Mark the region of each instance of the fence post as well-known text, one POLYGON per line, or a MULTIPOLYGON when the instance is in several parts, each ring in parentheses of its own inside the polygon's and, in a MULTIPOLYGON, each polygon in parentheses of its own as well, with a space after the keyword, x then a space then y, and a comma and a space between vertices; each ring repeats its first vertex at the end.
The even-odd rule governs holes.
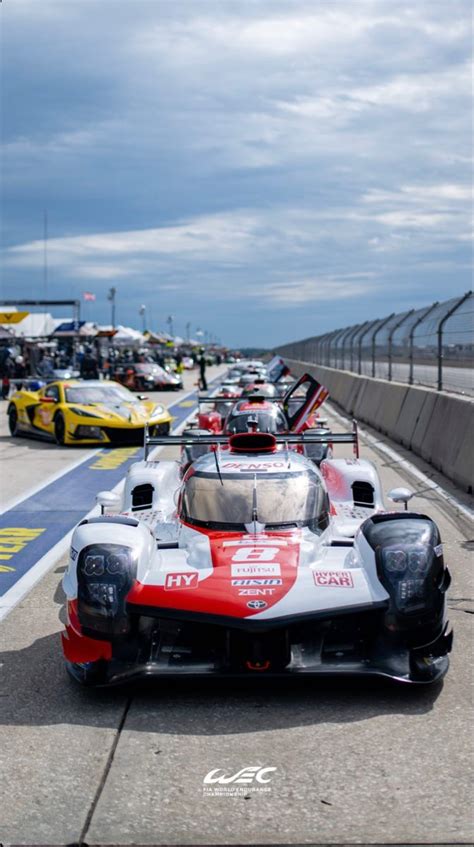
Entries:
POLYGON ((357 330, 351 339, 351 371, 356 372, 356 366, 354 360, 355 345, 355 341, 358 336, 370 323, 370 321, 367 321, 361 324, 360 324, 357 330))
POLYGON ((372 336, 372 366, 371 373, 373 379, 375 376, 375 367, 376 345, 376 338, 381 329, 391 320, 395 313, 393 313, 383 320, 375 330, 372 336))
POLYGON ((342 339, 341 352, 341 369, 345 371, 345 347, 346 341, 348 337, 354 330, 354 326, 350 326, 346 331, 342 339))
POLYGON ((443 383, 442 363, 443 355, 443 329, 446 322, 469 297, 472 296, 472 291, 469 291, 464 294, 439 322, 437 330, 438 340, 438 379, 437 390, 441 392, 443 383))
POLYGON ((350 337, 350 371, 353 372, 354 370, 354 361, 353 363, 354 355, 354 341, 359 331, 363 329, 364 326, 366 326, 367 322, 360 324, 355 326, 354 330, 350 337))
POLYGON ((322 336, 317 336, 315 339, 315 364, 321 364, 320 360, 321 344, 322 336))
POLYGON ((415 322, 411 327, 409 339, 409 375, 408 384, 413 385, 414 366, 413 359, 414 335, 415 330, 435 308, 439 305, 439 301, 435 301, 415 322))
POLYGON ((404 314, 399 321, 395 323, 389 334, 388 343, 388 381, 392 381, 392 345, 393 337, 395 333, 404 322, 406 320, 412 315, 415 310, 411 309, 408 313, 404 314))
POLYGON ((335 345, 334 348, 334 368, 338 369, 338 343, 341 337, 345 332, 345 328, 338 330, 333 340, 335 345))
POLYGON ((337 334, 338 330, 329 333, 327 341, 327 346, 326 361, 327 367, 331 367, 331 345, 334 338, 337 334))
POLYGON ((367 326, 365 330, 360 334, 358 341, 358 374, 361 375, 362 353, 362 341, 369 331, 379 319, 374 320, 376 321, 369 321, 367 326))
POLYGON ((317 356, 316 363, 320 365, 324 365, 323 357, 324 351, 323 345, 326 337, 326 334, 318 337, 317 344, 317 356))

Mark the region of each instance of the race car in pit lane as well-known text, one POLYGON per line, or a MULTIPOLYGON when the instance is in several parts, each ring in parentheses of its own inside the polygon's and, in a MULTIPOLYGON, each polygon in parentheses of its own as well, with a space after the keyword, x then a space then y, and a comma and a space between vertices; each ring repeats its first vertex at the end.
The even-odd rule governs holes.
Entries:
POLYGON ((89 381, 52 382, 36 391, 20 390, 11 396, 7 411, 11 436, 24 435, 54 441, 61 445, 107 445, 143 444, 145 425, 149 425, 157 435, 165 435, 169 432, 172 418, 164 405, 149 400, 145 397, 135 396, 116 381, 89 381))
MULTIPOLYGON (((373 464, 360 458, 323 461, 321 472, 303 455, 278 445, 319 438, 315 433, 278 436, 266 433, 246 433, 230 436, 175 436, 146 438, 146 458, 129 469, 122 498, 106 491, 97 496, 100 504, 119 513, 86 518, 74 530, 63 586, 67 600, 67 623, 61 639, 69 673, 84 685, 116 684, 143 677, 300 677, 324 675, 382 676, 404 683, 434 683, 447 672, 453 634, 445 617, 446 593, 450 580, 437 525, 427 516, 407 511, 385 512, 379 476, 373 464), (193 463, 182 480, 175 462, 147 459, 147 449, 156 444, 184 444, 209 442, 216 448, 193 463)), ((355 441, 355 434, 330 434, 334 443, 355 441)), ((411 493, 401 489, 392 493, 393 499, 407 502, 411 493)))
POLYGON ((116 368, 114 372, 114 380, 119 382, 127 388, 134 391, 153 390, 181 390, 183 387, 183 381, 180 375, 166 370, 157 364, 153 363, 130 363, 116 368))
MULTIPOLYGON (((261 386, 257 384, 255 393, 236 401, 217 392, 215 396, 198 398, 199 409, 197 417, 190 425, 203 434, 209 431, 218 434, 234 434, 238 432, 257 431, 276 434, 301 432, 317 427, 319 434, 329 433, 325 421, 317 417, 317 411, 328 397, 328 391, 309 374, 305 374, 291 386, 283 398, 278 398, 269 393, 260 391, 261 386)), ((329 440, 325 442, 321 441, 297 447, 318 464, 325 458, 332 456, 332 446, 329 440)), ((193 460, 212 448, 188 445, 182 451, 182 470, 185 470, 193 460)), ((262 383, 263 388, 272 388, 273 386, 262 383)))

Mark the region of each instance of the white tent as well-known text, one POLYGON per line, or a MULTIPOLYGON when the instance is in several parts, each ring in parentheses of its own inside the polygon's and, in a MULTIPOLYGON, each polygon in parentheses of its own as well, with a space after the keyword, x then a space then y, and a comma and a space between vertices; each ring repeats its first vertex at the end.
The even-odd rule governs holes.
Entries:
POLYGON ((115 345, 127 347, 141 347, 146 341, 142 333, 132 328, 119 325, 116 333, 113 338, 113 344, 115 345))
POLYGON ((13 326, 16 338, 42 338, 50 336, 54 332, 55 328, 70 318, 53 318, 50 313, 31 313, 19 323, 13 326))

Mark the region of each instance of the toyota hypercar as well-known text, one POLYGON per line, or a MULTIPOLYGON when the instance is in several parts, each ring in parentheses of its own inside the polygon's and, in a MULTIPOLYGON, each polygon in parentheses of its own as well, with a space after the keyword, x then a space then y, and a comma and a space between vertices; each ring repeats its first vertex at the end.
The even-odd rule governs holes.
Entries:
MULTIPOLYGON (((106 685, 144 677, 263 677, 379 676, 405 683, 429 684, 442 678, 447 670, 452 634, 445 616, 446 592, 450 581, 438 528, 429 516, 407 511, 385 511, 380 481, 374 465, 363 459, 327 459, 320 469, 289 445, 320 437, 315 433, 284 435, 246 432, 227 437, 209 434, 146 438, 146 449, 158 444, 212 443, 213 450, 197 459, 181 479, 177 462, 146 459, 129 468, 122 498, 104 491, 98 501, 115 512, 85 519, 75 528, 63 585, 67 600, 67 624, 61 640, 69 673, 81 684, 106 685)), ((330 433, 334 443, 355 441, 355 434, 330 433)))

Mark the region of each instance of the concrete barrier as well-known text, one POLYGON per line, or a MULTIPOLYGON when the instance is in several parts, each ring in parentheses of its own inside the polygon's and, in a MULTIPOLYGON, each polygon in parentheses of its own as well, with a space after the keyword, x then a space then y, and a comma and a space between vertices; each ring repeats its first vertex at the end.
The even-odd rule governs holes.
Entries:
POLYGON ((293 373, 298 376, 307 371, 326 386, 330 393, 330 399, 343 410, 357 419, 369 424, 423 458, 468 492, 472 492, 474 488, 474 453, 471 433, 474 410, 474 401, 425 388, 375 379, 304 362, 286 359, 293 373))
POLYGON ((395 430, 397 434, 397 440, 407 448, 412 449, 413 437, 425 403, 427 402, 427 391, 422 388, 411 386, 406 393, 404 401, 395 424, 395 430))

